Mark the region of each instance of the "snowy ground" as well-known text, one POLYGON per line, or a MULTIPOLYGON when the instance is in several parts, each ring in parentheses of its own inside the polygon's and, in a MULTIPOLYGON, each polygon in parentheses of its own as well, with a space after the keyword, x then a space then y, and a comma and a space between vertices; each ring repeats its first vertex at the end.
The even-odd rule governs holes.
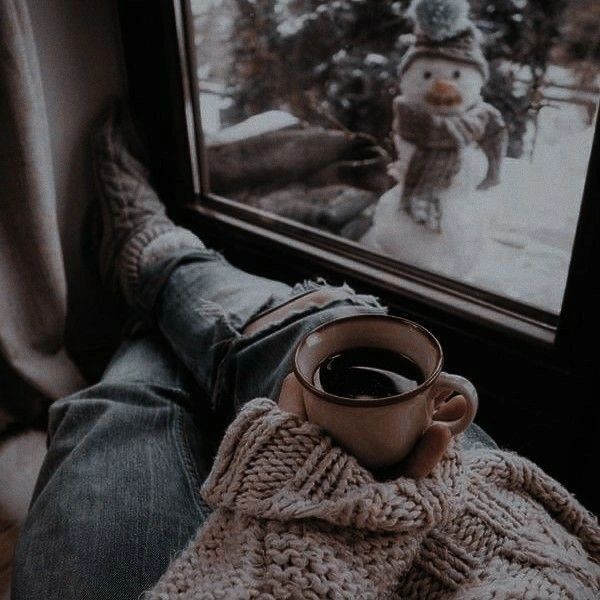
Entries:
MULTIPOLYGON (((483 205, 488 237, 475 268, 467 275, 439 270, 443 274, 456 278, 461 277, 464 282, 543 309, 555 314, 560 312, 593 137, 594 127, 586 122, 585 110, 572 105, 562 105, 558 108, 546 108, 541 112, 533 156, 520 159, 505 159, 501 185, 485 192, 472 192, 483 205)), ((224 99, 211 95, 203 95, 203 122, 209 138, 218 141, 221 125, 218 118, 219 108, 224 99)), ((399 260, 403 259, 401 246, 395 249, 393 239, 386 246, 387 252, 399 260)), ((256 128, 255 122, 248 130, 251 136, 256 128)))
POLYGON ((564 121, 565 113, 574 109, 548 109, 541 116, 536 148, 532 161, 506 159, 501 186, 481 194, 481 201, 490 204, 489 241, 478 264, 467 280, 474 285, 547 310, 555 314, 560 312, 593 138, 594 128, 590 126, 581 129, 582 119, 564 121))
MULTIPOLYGON (((572 247, 593 138, 594 126, 589 123, 584 108, 568 104, 541 110, 533 153, 518 160, 506 159, 503 170, 502 184, 486 192, 472 192, 485 208, 484 212, 488 237, 475 268, 467 275, 439 270, 442 274, 456 278, 470 284, 557 314, 560 310, 568 272, 572 247)), ((219 111, 227 105, 228 99, 212 94, 202 94, 202 113, 203 125, 209 141, 216 142, 224 133, 219 117, 219 111)), ((394 248, 393 239, 386 247, 386 251, 399 260, 403 259, 401 247, 394 248)), ((248 128, 248 136, 264 126, 264 119, 259 119, 248 128)), ((533 146, 534 132, 530 132, 530 145, 533 146)), ((236 137, 245 134, 236 130, 236 137)))
POLYGON ((465 282, 558 314, 561 307, 595 128, 586 123, 582 109, 567 105, 559 109, 546 107, 541 114, 533 159, 507 159, 504 166, 501 185, 485 192, 477 192, 482 202, 489 205, 489 240, 478 263, 465 282))

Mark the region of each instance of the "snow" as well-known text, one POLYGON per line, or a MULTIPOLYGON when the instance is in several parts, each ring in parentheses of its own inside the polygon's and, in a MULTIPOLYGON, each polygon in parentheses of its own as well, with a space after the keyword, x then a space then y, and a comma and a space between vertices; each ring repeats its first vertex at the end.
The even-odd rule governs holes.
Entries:
POLYGON ((222 130, 221 111, 226 108, 231 104, 231 99, 218 94, 210 93, 200 93, 200 108, 202 128, 205 138, 207 144, 210 144, 212 139, 218 136, 220 131, 222 130))
POLYGON ((334 2, 329 6, 322 4, 317 7, 313 12, 304 12, 305 8, 298 6, 295 0, 276 0, 274 6, 274 10, 278 23, 276 28, 278 33, 283 37, 290 37, 295 35, 300 31, 310 22, 318 19, 318 15, 326 12, 333 8, 341 8, 340 2, 334 2))
MULTIPOLYGON (((417 231, 409 237, 413 243, 412 254, 417 257, 413 264, 423 260, 433 270, 472 285, 559 314, 561 306, 593 137, 594 129, 584 108, 568 103, 573 96, 597 103, 598 80, 585 91, 577 89, 576 93, 563 86, 579 86, 579 77, 573 70, 551 65, 545 77, 546 89, 553 96, 552 106, 541 110, 537 137, 532 129, 528 134, 527 145, 536 148, 531 159, 528 152, 519 160, 505 159, 501 186, 482 192, 464 191, 465 205, 482 209, 472 212, 472 223, 455 253, 463 256, 463 260, 450 261, 444 249, 431 235, 417 231), (475 234, 479 229, 484 234, 482 243, 475 234), (473 258, 474 266, 465 269, 473 258)), ((204 35, 215 34, 204 41, 213 51, 204 54, 198 74, 204 92, 200 94, 202 124, 208 145, 247 138, 269 131, 298 125, 298 119, 282 111, 269 111, 230 127, 223 127, 222 114, 232 101, 223 85, 214 82, 223 80, 231 62, 226 34, 235 17, 230 0, 193 0, 193 13, 205 20, 204 35), (211 10, 218 10, 229 19, 227 27, 220 24, 211 10)), ((279 7, 277 14, 281 34, 285 35, 306 25, 296 14, 293 0, 277 0, 279 7)), ((386 253, 402 261, 409 260, 390 219, 385 248, 386 253)), ((530 68, 506 62, 502 67, 512 71, 519 80, 516 84, 526 86, 531 77, 530 68)), ((374 53, 365 57, 368 64, 383 64, 384 56, 374 53)), ((469 213, 465 210, 453 227, 459 227, 469 213)), ((333 60, 343 60, 347 53, 340 49, 333 60)), ((400 13, 403 3, 394 2, 400 13)), ((513 0, 517 6, 526 0, 513 0)))
POLYGON ((272 110, 251 117, 235 125, 223 128, 213 133, 209 136, 207 141, 208 145, 213 145, 233 142, 249 138, 287 128, 298 126, 301 122, 298 118, 284 111, 278 110, 272 110))
POLYGON ((332 56, 332 60, 334 63, 338 63, 342 61, 346 58, 348 54, 346 50, 345 49, 341 49, 332 56))
MULTIPOLYGON (((577 87, 580 82, 580 75, 575 70, 557 65, 549 65, 544 76, 544 84, 550 87, 569 86, 573 86, 577 87)), ((503 60, 499 67, 503 73, 511 73, 519 80, 525 82, 530 82, 532 78, 531 67, 528 65, 523 65, 503 60)), ((596 78, 596 84, 600 83, 600 74, 596 78)), ((584 93, 582 90, 578 90, 578 94, 584 93)))
MULTIPOLYGON (((412 231, 410 255, 419 257, 413 263, 427 264, 434 271, 486 290, 559 314, 563 297, 594 132, 594 126, 585 122, 585 113, 578 107, 561 105, 560 109, 547 107, 540 112, 538 135, 532 158, 505 159, 501 185, 486 191, 471 191, 464 199, 465 205, 476 203, 483 209, 478 213, 482 221, 465 228, 465 239, 461 249, 465 260, 453 262, 446 256, 449 246, 440 243, 428 233, 412 231), (484 232, 483 243, 477 244, 472 234, 472 229, 480 229, 484 232), (466 273, 463 266, 474 258, 474 266, 466 273)), ((406 260, 405 242, 388 220, 384 250, 399 260, 406 260)), ((365 242, 373 247, 374 231, 365 235, 365 242)))
POLYGON ((379 66, 387 64, 388 60, 385 56, 375 53, 369 53, 365 58, 365 64, 368 66, 379 66))
POLYGON ((568 130, 576 124, 566 119, 563 113, 568 111, 547 108, 540 115, 540 132, 533 157, 529 164, 523 160, 507 159, 503 174, 503 185, 482 194, 482 202, 490 202, 490 239, 477 267, 469 277, 471 283, 558 314, 561 307, 593 138, 594 128, 589 126, 582 130, 568 130))

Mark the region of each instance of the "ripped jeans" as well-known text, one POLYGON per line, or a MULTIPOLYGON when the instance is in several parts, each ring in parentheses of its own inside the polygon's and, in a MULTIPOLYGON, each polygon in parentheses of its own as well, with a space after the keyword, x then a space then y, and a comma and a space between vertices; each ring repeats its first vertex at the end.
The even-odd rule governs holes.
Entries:
POLYGON ((181 250, 171 254, 143 275, 138 300, 140 308, 153 319, 156 330, 125 342, 97 385, 55 403, 50 409, 49 448, 15 555, 12 600, 101 600, 134 599, 155 583, 205 519, 208 511, 197 492, 210 468, 211 456, 223 425, 244 402, 259 396, 277 399, 281 383, 291 369, 296 343, 309 331, 328 320, 358 313, 385 312, 375 299, 342 287, 336 297, 284 311, 284 315, 245 335, 243 329, 259 315, 321 286, 311 281, 293 287, 251 275, 230 266, 220 255, 208 250, 181 250))
MULTIPOLYGON (((229 265, 219 254, 208 250, 184 250, 174 252, 143 275, 137 304, 155 325, 154 331, 125 341, 98 384, 53 404, 50 410, 49 447, 15 556, 12 600, 133 600, 152 587, 205 520, 208 511, 198 492, 211 466, 211 458, 223 428, 242 404, 255 397, 278 398, 281 382, 291 370, 295 347, 304 335, 322 323, 352 314, 386 312, 373 297, 355 294, 349 287, 337 288, 332 297, 315 301, 306 292, 333 289, 319 283, 305 282, 294 287, 248 274, 229 265)), ((472 425, 464 435, 464 446, 494 444, 480 429, 472 425)))

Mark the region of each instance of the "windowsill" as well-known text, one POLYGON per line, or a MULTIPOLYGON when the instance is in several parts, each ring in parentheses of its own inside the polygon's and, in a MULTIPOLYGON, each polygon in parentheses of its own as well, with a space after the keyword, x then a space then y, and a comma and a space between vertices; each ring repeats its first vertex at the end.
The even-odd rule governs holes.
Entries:
POLYGON ((334 236, 315 232, 312 228, 296 224, 267 213, 262 215, 253 210, 248 210, 236 202, 215 196, 204 197, 201 203, 186 205, 187 210, 226 226, 235 228, 241 232, 267 243, 275 250, 279 248, 322 264, 324 268, 348 275, 402 297, 418 301, 428 306, 443 309, 456 316, 467 318, 493 330, 516 336, 536 345, 551 348, 556 338, 556 327, 535 317, 535 310, 532 316, 520 314, 516 311, 485 300, 484 293, 477 297, 465 286, 450 287, 442 278, 419 273, 417 269, 397 267, 392 270, 366 261, 357 260, 355 251, 351 247, 334 236))

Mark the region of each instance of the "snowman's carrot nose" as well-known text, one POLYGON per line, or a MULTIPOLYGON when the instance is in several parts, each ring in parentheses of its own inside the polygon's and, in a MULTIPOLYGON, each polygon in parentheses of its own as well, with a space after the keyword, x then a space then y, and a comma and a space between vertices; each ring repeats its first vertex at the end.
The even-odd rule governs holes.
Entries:
POLYGON ((442 79, 436 79, 427 93, 425 99, 427 102, 435 106, 453 106, 462 103, 462 97, 455 84, 450 81, 442 79))

